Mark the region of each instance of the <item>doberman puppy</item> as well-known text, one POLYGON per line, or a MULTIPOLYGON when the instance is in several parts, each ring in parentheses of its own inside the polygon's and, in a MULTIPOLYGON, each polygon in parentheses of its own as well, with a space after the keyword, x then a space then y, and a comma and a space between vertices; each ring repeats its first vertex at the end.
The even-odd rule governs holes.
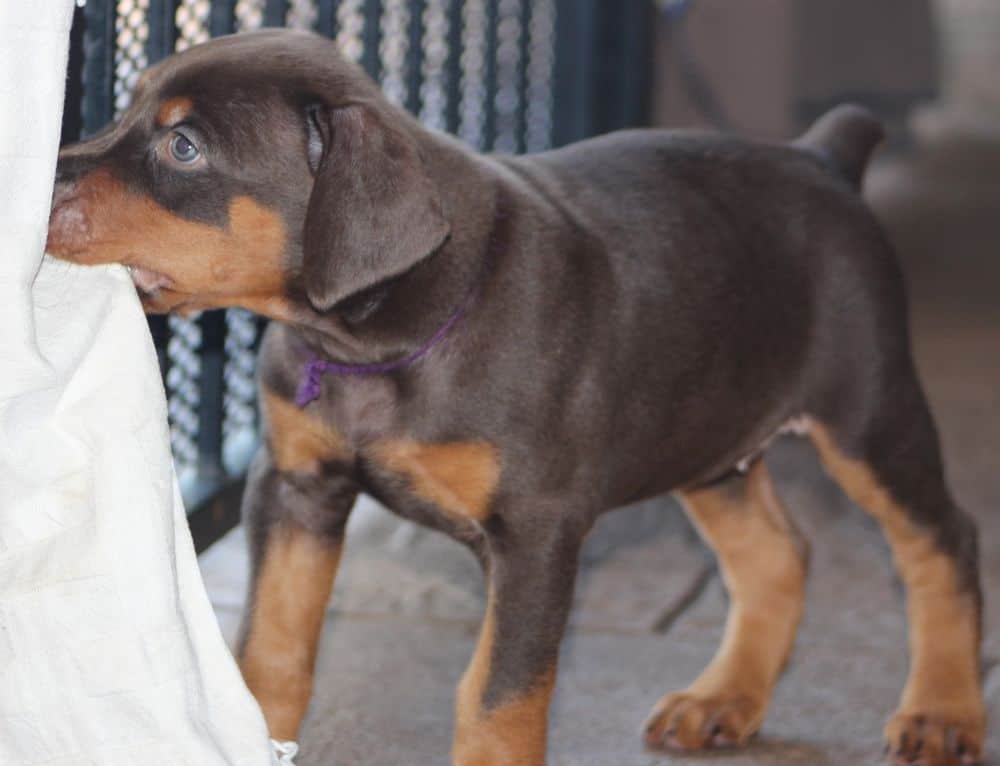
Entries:
POLYGON ((453 761, 460 766, 536 766, 545 762, 547 717, 582 538, 606 509, 673 491, 717 556, 732 600, 724 640, 713 662, 689 688, 660 699, 644 729, 648 747, 695 750, 745 743, 760 727, 801 616, 807 550, 775 492, 760 453, 771 437, 791 424, 812 438, 829 473, 881 523, 908 591, 911 671, 900 705, 884 730, 893 763, 941 766, 979 761, 985 726, 979 678, 980 606, 974 527, 946 488, 935 429, 911 359, 903 283, 894 253, 857 192, 865 165, 882 130, 858 107, 837 108, 793 145, 772 147, 709 134, 650 130, 621 132, 529 157, 485 156, 423 126, 384 99, 371 81, 323 38, 284 30, 215 39, 162 62, 144 73, 127 114, 103 133, 60 154, 48 249, 78 263, 125 263, 150 313, 240 305, 273 319, 262 342, 259 376, 266 439, 251 468, 244 504, 253 557, 252 588, 238 656, 275 738, 294 739, 310 698, 318 639, 354 498, 364 490, 401 515, 443 531, 472 548, 488 576, 488 601, 478 646, 458 689, 453 761))

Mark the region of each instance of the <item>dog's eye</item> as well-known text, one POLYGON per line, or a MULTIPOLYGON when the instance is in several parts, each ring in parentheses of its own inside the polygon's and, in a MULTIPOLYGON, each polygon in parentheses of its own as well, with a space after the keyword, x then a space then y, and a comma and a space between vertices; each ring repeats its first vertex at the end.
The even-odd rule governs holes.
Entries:
POLYGON ((180 133, 175 133, 172 137, 170 141, 169 147, 172 157, 180 163, 189 164, 194 162, 199 158, 200 153, 197 147, 187 137, 180 133))

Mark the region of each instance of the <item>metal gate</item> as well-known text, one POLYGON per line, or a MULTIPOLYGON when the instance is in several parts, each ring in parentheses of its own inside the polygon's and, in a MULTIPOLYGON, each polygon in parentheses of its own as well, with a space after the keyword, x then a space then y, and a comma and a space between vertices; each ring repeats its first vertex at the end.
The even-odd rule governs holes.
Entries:
MULTIPOLYGON (((72 33, 63 140, 68 142, 95 132, 127 107, 140 71, 157 60, 215 36, 275 25, 310 29, 335 39, 345 55, 359 63, 379 82, 388 98, 419 116, 426 125, 453 133, 480 150, 515 153, 537 151, 610 130, 646 122, 653 3, 649 0, 79 0, 72 33)), ((257 415, 254 388, 255 353, 264 321, 241 309, 206 312, 196 319, 150 317, 167 391, 173 453, 198 547, 202 548, 233 523, 240 482, 257 442, 257 415)))

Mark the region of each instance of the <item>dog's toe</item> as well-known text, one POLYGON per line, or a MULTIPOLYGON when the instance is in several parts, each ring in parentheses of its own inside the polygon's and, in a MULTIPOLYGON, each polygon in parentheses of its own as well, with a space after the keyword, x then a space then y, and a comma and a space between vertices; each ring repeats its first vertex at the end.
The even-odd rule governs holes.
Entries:
POLYGON ((657 704, 644 725, 644 740, 647 747, 658 750, 671 749, 691 751, 744 745, 759 727, 763 716, 762 705, 744 695, 723 695, 703 696, 691 693, 683 692, 667 695, 657 704))
POLYGON ((974 766, 981 763, 983 734, 981 726, 971 721, 964 721, 933 715, 898 713, 890 719, 885 729, 886 744, 885 749, 887 762, 893 766, 974 766))

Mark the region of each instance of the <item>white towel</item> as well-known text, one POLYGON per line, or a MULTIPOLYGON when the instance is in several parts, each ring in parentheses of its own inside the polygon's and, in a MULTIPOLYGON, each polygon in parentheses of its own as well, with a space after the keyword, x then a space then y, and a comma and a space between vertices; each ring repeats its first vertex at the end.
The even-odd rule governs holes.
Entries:
POLYGON ((263 719, 222 639, 201 582, 169 452, 165 397, 150 336, 131 281, 121 266, 80 267, 42 258, 59 134, 73 0, 0 0, 0 765, 11 766, 267 766, 278 761, 269 744, 263 719))

